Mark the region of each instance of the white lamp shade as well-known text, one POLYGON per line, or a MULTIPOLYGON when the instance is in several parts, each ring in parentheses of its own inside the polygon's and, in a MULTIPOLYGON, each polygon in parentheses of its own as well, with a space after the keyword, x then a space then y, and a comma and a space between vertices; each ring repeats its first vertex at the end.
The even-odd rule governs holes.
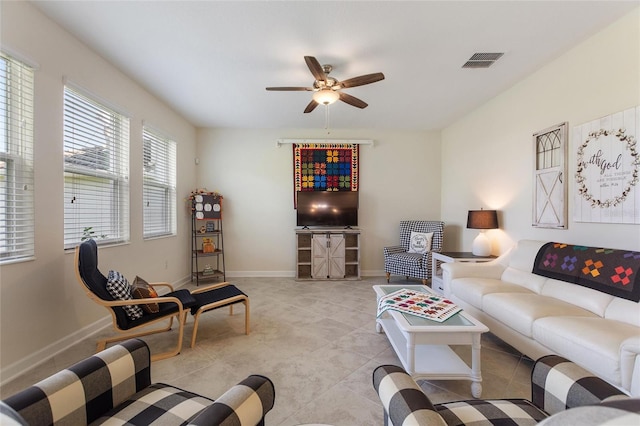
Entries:
POLYGON ((340 96, 336 91, 329 89, 323 89, 318 91, 313 94, 313 100, 320 104, 328 105, 333 103, 337 101, 340 96))
POLYGON ((482 230, 478 235, 473 242, 472 251, 473 255, 480 256, 489 256, 491 253, 491 245, 489 240, 485 234, 482 230))

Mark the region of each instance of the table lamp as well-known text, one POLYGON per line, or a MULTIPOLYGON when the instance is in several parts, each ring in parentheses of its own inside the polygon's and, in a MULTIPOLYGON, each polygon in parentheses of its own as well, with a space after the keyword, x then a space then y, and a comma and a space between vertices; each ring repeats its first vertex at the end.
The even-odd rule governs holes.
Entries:
POLYGON ((481 230, 477 237, 473 241, 472 251, 473 255, 480 256, 489 256, 491 253, 491 247, 489 239, 485 235, 484 230, 489 229, 494 229, 498 228, 497 210, 468 210, 467 229, 477 229, 481 230))

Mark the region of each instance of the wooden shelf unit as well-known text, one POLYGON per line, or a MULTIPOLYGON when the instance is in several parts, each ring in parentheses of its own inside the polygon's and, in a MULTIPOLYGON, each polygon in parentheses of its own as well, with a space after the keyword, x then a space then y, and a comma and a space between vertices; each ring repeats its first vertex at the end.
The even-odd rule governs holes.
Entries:
POLYGON ((221 211, 222 197, 211 193, 199 194, 203 200, 199 203, 205 206, 214 206, 213 208, 200 206, 196 208, 197 201, 193 200, 192 213, 192 227, 191 231, 192 235, 191 260, 191 281, 196 281, 196 285, 213 280, 226 281, 225 263, 224 256, 223 225, 221 211), (203 243, 206 238, 210 239, 214 246, 214 250, 210 252, 203 251, 203 243), (206 273, 206 264, 211 267, 210 272, 206 273))

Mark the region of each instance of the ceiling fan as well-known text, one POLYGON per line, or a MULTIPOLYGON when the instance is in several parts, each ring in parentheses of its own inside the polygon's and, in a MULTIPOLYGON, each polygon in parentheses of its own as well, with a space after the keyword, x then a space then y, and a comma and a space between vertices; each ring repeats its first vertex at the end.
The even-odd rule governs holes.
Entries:
POLYGON ((377 82, 385 78, 383 73, 376 73, 359 76, 342 81, 340 81, 328 75, 332 70, 332 65, 321 65, 315 57, 311 56, 305 56, 304 59, 315 80, 312 87, 267 87, 266 90, 273 91, 314 91, 313 98, 303 112, 308 113, 312 111, 320 104, 328 105, 338 100, 359 108, 365 108, 369 105, 360 99, 343 92, 341 89, 351 88, 377 82))

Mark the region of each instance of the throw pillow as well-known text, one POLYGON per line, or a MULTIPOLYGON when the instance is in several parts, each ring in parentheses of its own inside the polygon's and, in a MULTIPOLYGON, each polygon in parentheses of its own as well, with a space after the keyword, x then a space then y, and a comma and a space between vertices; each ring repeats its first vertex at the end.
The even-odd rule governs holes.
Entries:
POLYGON ((429 233, 417 232, 412 231, 410 235, 409 248, 408 253, 416 253, 423 254, 430 251, 433 234, 433 232, 429 233))
MULTIPOLYGON (((132 294, 134 299, 153 298, 157 298, 158 295, 155 289, 147 282, 143 279, 138 276, 137 275, 132 284, 132 294)), ((139 305, 145 312, 150 313, 159 313, 159 307, 158 303, 150 303, 148 304, 141 304, 139 305)))
MULTIPOLYGON (((117 300, 132 300, 131 287, 127 279, 123 275, 116 271, 110 270, 108 274, 106 288, 110 295, 117 300)), ((135 320, 141 318, 145 312, 137 305, 125 305, 123 307, 126 314, 131 320, 135 320)))

